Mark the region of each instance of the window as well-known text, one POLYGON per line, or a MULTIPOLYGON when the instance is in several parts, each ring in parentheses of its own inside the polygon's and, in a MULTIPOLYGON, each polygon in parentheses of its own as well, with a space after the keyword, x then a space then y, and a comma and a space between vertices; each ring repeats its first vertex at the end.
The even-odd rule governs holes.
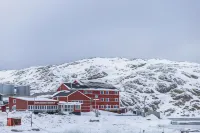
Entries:
POLYGON ((95 98, 98 98, 98 95, 95 95, 95 98))
POLYGON ((84 94, 92 94, 92 91, 88 91, 86 90, 85 89, 84 94))
POLYGON ((118 91, 115 91, 116 96, 118 93, 118 91))
POLYGON ((31 110, 31 106, 28 106, 28 109, 31 110))
POLYGON ((72 100, 72 102, 76 102, 83 103, 83 100, 72 100))
POLYGON ((109 91, 105 91, 105 94, 109 94, 109 91))
POLYGON ((118 98, 115 98, 115 102, 118 102, 118 98))
POLYGON ((75 105, 75 109, 78 110, 80 110, 80 105, 75 105))
POLYGON ((104 94, 104 91, 100 91, 100 94, 104 94))
POLYGON ((13 99, 13 103, 16 103, 16 99, 13 99))
POLYGON ((65 111, 69 112, 73 112, 74 108, 74 105, 65 105, 65 111))
POLYGON ((111 107, 110 105, 106 105, 106 107, 107 109, 111 107))
POLYGON ((114 108, 118 108, 118 105, 114 105, 114 108))
POLYGON ((102 108, 104 108, 104 105, 99 106, 102 108))
POLYGON ((104 98, 101 98, 101 101, 104 101, 104 98))
POLYGON ((109 102, 109 98, 106 98, 106 102, 109 102))

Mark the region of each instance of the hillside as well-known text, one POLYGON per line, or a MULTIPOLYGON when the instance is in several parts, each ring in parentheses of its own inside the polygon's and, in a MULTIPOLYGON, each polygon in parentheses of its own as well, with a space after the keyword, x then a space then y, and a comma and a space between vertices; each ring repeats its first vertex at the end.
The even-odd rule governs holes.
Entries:
POLYGON ((18 70, 0 71, 0 82, 7 83, 13 83, 21 85, 31 85, 31 93, 37 93, 44 92, 55 91, 59 85, 63 82, 69 82, 75 79, 98 81, 103 82, 107 82, 117 87, 121 92, 121 104, 125 106, 130 106, 136 108, 143 108, 143 104, 144 96, 148 96, 146 102, 148 108, 160 111, 165 112, 165 116, 166 115, 188 112, 188 111, 192 112, 196 115, 200 113, 200 105, 199 101, 200 97, 200 64, 184 62, 177 62, 165 60, 155 59, 146 60, 138 59, 133 59, 133 60, 122 58, 94 58, 90 59, 86 59, 70 63, 65 64, 48 66, 34 67, 18 70))

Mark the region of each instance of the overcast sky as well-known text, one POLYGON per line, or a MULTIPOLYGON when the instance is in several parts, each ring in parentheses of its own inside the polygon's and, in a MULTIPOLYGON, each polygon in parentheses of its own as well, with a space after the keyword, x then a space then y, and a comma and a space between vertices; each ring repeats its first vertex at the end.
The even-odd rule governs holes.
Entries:
POLYGON ((0 69, 18 69, 38 65, 59 64, 80 59, 94 57, 115 57, 138 58, 163 58, 171 60, 182 61, 200 62, 200 0, 113 0, 34 0, 30 1, 26 0, 2 0, 0 3, 0 62, 0 69))

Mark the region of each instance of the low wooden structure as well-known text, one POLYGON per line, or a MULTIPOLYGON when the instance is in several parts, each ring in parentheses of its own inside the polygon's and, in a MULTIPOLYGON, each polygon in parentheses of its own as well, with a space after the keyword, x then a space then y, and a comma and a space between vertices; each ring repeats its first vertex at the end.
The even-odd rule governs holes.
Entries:
POLYGON ((1 105, 0 107, 2 112, 6 112, 6 105, 1 105))
POLYGON ((19 117, 13 117, 11 118, 7 118, 7 126, 12 126, 21 125, 21 118, 19 117))

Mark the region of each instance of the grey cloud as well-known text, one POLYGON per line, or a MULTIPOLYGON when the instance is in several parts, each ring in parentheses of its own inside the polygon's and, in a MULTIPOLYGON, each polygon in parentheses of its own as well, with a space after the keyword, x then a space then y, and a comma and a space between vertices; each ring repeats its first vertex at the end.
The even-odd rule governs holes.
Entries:
POLYGON ((54 0, 32 1, 19 0, 12 2, 0 2, 0 48, 1 46, 0 59, 1 62, 0 69, 16 69, 36 65, 56 64, 86 58, 98 56, 103 57, 110 57, 145 58, 164 58, 172 60, 189 61, 200 62, 198 49, 200 48, 199 44, 200 30, 200 21, 199 16, 200 10, 198 6, 200 2, 197 0, 190 1, 186 0, 170 0, 166 1, 154 0, 155 1, 113 0, 108 1, 106 0, 85 0, 80 2, 72 0, 64 1, 66 0, 52 1, 54 0))

